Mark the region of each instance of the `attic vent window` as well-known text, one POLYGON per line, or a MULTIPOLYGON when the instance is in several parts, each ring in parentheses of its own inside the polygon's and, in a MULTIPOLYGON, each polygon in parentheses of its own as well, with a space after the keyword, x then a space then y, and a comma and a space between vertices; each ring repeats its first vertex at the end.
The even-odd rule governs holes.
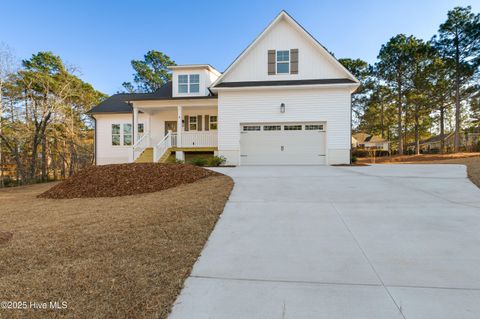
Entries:
POLYGON ((288 50, 283 50, 281 51, 277 51, 276 58, 277 74, 288 73, 286 74, 290 73, 290 51, 288 50))

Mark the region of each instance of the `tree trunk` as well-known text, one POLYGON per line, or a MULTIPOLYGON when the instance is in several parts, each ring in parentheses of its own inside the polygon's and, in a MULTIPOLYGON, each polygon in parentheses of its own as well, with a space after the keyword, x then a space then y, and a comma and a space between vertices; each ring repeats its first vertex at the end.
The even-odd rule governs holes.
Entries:
MULTIPOLYGON (((4 165, 3 167, 4 162, 2 144, 3 144, 1 138, 0 141, 0 187, 4 187, 4 165)), ((0 136, 2 133, 2 125, 3 107, 3 100, 2 91, 3 81, 4 80, 0 79, 0 136)))
POLYGON ((444 131, 445 112, 445 108, 443 105, 440 109, 440 139, 441 137, 440 144, 440 154, 444 154, 445 150, 444 131))
POLYGON ((69 172, 69 176, 70 176, 74 175, 75 169, 75 161, 76 163, 75 151, 74 146, 72 140, 70 143, 70 161, 69 172))
POLYGON ((459 137, 460 129, 460 83, 459 66, 460 62, 459 43, 459 37, 457 32, 454 40, 455 46, 455 120, 454 143, 454 152, 459 152, 460 146, 460 135, 459 137))
POLYGON ((42 144, 41 163, 41 176, 42 182, 44 182, 48 180, 47 171, 47 141, 46 136, 44 133, 42 136, 42 144))
POLYGON ((417 106, 415 108, 415 151, 416 155, 419 155, 420 153, 420 146, 419 127, 419 110, 417 106))
POLYGON ((380 113, 381 117, 381 136, 383 139, 385 134, 384 123, 384 104, 381 102, 380 101, 381 115, 380 113))
POLYGON ((405 149, 404 151, 408 152, 408 145, 407 141, 408 135, 408 119, 408 109, 407 104, 406 107, 404 109, 404 113, 405 113, 404 117, 404 121, 403 125, 404 129, 403 144, 405 149))
POLYGON ((37 158, 37 153, 39 141, 39 128, 40 127, 36 126, 34 136, 32 142, 32 151, 30 161, 29 175, 28 176, 29 181, 33 181, 35 177, 37 158))
POLYGON ((402 128, 402 85, 401 80, 398 76, 397 81, 398 85, 397 92, 397 98, 398 118, 398 154, 401 155, 403 154, 403 149, 402 128))

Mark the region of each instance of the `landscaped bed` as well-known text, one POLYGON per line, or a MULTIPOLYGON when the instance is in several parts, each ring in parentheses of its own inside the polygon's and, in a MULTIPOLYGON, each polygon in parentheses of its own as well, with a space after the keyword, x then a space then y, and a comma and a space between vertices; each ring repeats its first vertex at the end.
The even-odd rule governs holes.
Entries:
MULTIPOLYGON (((480 188, 480 153, 456 153, 454 154, 435 154, 409 155, 376 158, 375 163, 386 164, 402 163, 409 164, 461 164, 467 167, 468 178, 480 188)), ((371 163, 373 159, 367 158, 363 158, 358 160, 361 163, 371 163)))
POLYGON ((98 175, 94 176, 91 170, 69 181, 55 185, 51 191, 45 193, 52 184, 43 184, 0 190, 0 300, 35 302, 66 302, 68 308, 60 310, 49 309, 1 310, 0 317, 13 318, 77 317, 82 318, 165 318, 224 207, 233 186, 232 178, 200 168, 187 165, 160 165, 157 172, 145 175, 146 168, 139 164, 132 164, 130 168, 135 174, 126 173, 128 166, 116 165, 97 168, 98 175), (140 194, 130 196, 62 199, 46 199, 37 197, 40 193, 49 194, 72 194, 84 196, 87 189, 100 191, 95 195, 111 196, 119 191, 115 183, 121 184, 128 192, 140 194), (186 179, 174 182, 156 181, 174 176, 186 179), (158 186, 161 192, 147 186, 141 190, 139 185, 150 184, 170 186, 158 186), (73 181, 79 184, 80 190, 75 193, 73 181), (102 175, 105 171, 117 176, 102 175), (89 185, 90 181, 102 186, 89 185), (192 175, 198 177, 194 182, 192 175), (111 185, 113 190, 105 189, 111 185))
POLYGON ((92 166, 81 171, 79 173, 39 195, 39 197, 60 199, 65 198, 108 197, 112 197, 145 193, 164 190, 173 187, 194 182, 200 179, 218 175, 218 173, 191 165, 177 164, 137 163, 135 164, 117 164, 97 166, 92 166))

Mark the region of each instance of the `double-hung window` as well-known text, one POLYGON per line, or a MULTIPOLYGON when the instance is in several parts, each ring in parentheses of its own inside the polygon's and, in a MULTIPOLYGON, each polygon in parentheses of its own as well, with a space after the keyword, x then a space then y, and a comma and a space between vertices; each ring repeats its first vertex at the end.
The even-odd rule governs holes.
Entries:
POLYGON ((188 75, 178 75, 178 92, 181 93, 188 93, 188 75))
POLYGON ((120 130, 121 125, 119 124, 112 124, 111 128, 112 136, 112 145, 115 146, 119 146, 121 142, 121 128, 120 130))
POLYGON ((217 130, 217 116, 210 116, 209 119, 209 129, 212 130, 217 130))
MULTIPOLYGON (((129 146, 133 145, 133 133, 132 129, 133 127, 131 123, 127 123, 119 124, 116 123, 111 125, 111 134, 112 146, 129 146)), ((144 133, 144 124, 139 122, 138 127, 138 137, 140 138, 144 133)))
POLYGON ((123 124, 123 145, 126 146, 132 145, 132 139, 133 141, 132 134, 132 124, 128 123, 129 124, 123 124))
POLYGON ((277 74, 281 74, 290 73, 290 51, 288 50, 283 50, 279 51, 276 51, 276 68, 277 74))
POLYGON ((198 93, 199 91, 199 82, 200 84, 199 74, 190 74, 189 77, 189 92, 192 93, 198 93))
POLYGON ((178 93, 182 94, 189 93, 199 93, 200 81, 200 79, 199 74, 181 74, 183 75, 178 75, 178 93))
POLYGON ((141 138, 144 134, 144 123, 138 123, 138 131, 137 129, 138 134, 138 138, 141 138))
POLYGON ((197 130, 197 117, 195 116, 190 116, 189 119, 189 129, 192 131, 197 130))

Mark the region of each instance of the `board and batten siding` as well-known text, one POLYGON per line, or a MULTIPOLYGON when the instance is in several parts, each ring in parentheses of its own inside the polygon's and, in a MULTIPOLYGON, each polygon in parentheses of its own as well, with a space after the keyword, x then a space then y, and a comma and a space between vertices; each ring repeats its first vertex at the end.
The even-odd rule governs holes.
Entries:
POLYGON ((334 64, 328 56, 317 47, 312 45, 311 41, 302 33, 297 30, 284 20, 280 20, 262 37, 258 43, 254 46, 242 57, 241 61, 228 72, 222 80, 224 82, 251 81, 295 80, 304 79, 315 79, 346 78, 345 71, 334 64), (290 50, 293 49, 298 49, 298 74, 269 74, 268 69, 268 54, 269 50, 290 50))
POLYGON ((274 89, 226 91, 219 92, 218 105, 219 124, 218 129, 218 151, 219 155, 225 156, 230 164, 239 164, 240 154, 240 125, 247 123, 273 123, 296 122, 326 122, 327 147, 327 164, 342 164, 350 162, 351 135, 351 97, 349 88, 328 89, 324 88, 297 88, 295 89, 274 89), (280 104, 285 103, 286 109, 285 113, 280 112, 280 104))

